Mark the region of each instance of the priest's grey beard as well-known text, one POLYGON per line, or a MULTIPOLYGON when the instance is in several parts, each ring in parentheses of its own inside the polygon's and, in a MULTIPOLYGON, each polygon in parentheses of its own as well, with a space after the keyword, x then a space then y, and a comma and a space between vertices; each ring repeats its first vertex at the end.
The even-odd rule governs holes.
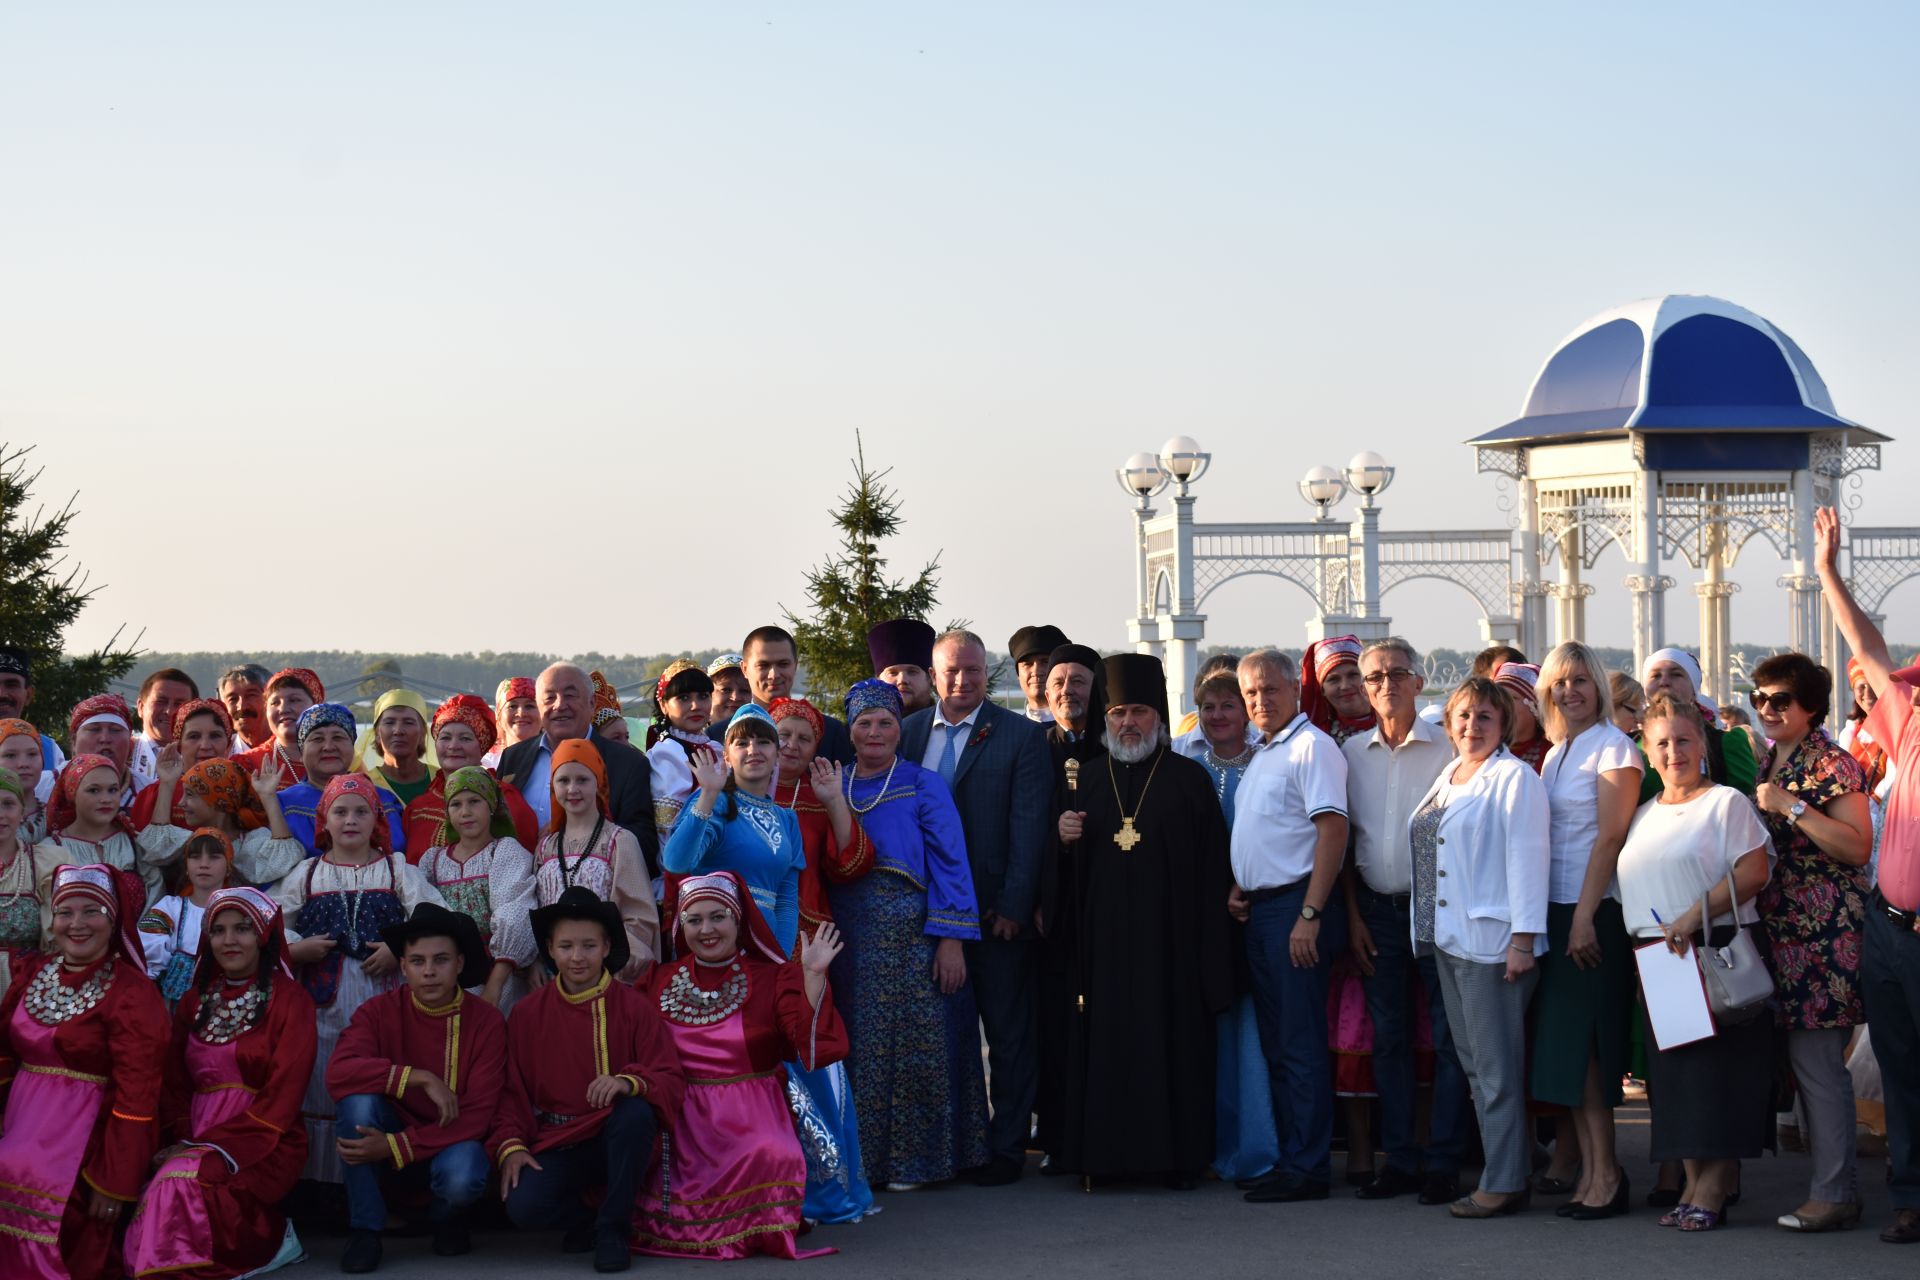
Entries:
POLYGON ((1127 747, 1119 743, 1111 729, 1105 730, 1102 736, 1103 745, 1113 759, 1120 763, 1129 765, 1141 763, 1152 756, 1155 751, 1170 744, 1170 734, 1165 724, 1161 724, 1156 735, 1151 738, 1144 738, 1134 746, 1127 747))

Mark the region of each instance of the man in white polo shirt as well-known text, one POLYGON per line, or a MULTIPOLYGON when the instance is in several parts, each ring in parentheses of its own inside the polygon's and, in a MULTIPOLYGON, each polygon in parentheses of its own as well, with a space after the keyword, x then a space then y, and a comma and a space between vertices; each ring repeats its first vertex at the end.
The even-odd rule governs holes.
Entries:
POLYGON ((1423 1204, 1447 1204, 1456 1198, 1468 1099, 1464 1076, 1449 1035, 1434 955, 1416 956, 1411 937, 1412 851, 1407 820, 1454 753, 1441 726, 1421 719, 1416 706, 1423 683, 1417 653, 1407 641, 1394 636, 1367 643, 1357 664, 1377 726, 1348 736, 1341 749, 1348 767, 1348 813, 1354 836, 1354 865, 1345 876, 1351 954, 1360 968, 1374 1034, 1372 1064, 1379 1102, 1386 1165, 1358 1194, 1361 1199, 1383 1199, 1417 1191, 1423 1204), (1426 992, 1435 1054, 1432 1114, 1424 1150, 1415 1140, 1417 1087, 1413 1047, 1417 1003, 1411 982, 1416 971, 1426 992))
POLYGON ((1347 838, 1347 766, 1338 746, 1299 711, 1299 683, 1294 661, 1276 649, 1261 649, 1245 656, 1236 668, 1251 723, 1260 733, 1254 756, 1237 790, 1231 853, 1235 883, 1228 909, 1246 924, 1246 942, 1261 1043, 1267 1063, 1280 1154, 1272 1171, 1246 1184, 1247 1200, 1258 1203, 1322 1200, 1329 1196, 1333 1100, 1326 1013, 1330 963, 1346 946, 1347 916, 1338 891, 1347 838))

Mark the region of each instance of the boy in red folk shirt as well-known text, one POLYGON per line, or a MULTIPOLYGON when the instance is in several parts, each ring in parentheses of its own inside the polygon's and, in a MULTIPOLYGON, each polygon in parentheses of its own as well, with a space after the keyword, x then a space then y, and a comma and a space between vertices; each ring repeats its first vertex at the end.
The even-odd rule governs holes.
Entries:
POLYGON ((370 999, 353 1015, 328 1066, 325 1083, 337 1106, 336 1130, 349 1206, 351 1237, 340 1266, 345 1273, 373 1272, 381 1261, 381 1232, 388 1214, 380 1183, 383 1172, 429 1179, 434 1252, 441 1256, 465 1255, 471 1244, 464 1209, 483 1195, 490 1170, 484 1145, 503 1093, 507 1051, 506 1021, 494 1006, 463 991, 483 984, 492 963, 472 918, 423 901, 406 921, 382 930, 382 939, 399 960, 406 987, 370 999))
POLYGON ((619 908, 576 886, 531 915, 540 955, 557 978, 515 1005, 509 1025, 509 1076, 491 1139, 508 1215, 521 1228, 565 1227, 564 1252, 593 1252, 596 1272, 622 1272, 630 1266, 629 1240, 640 1175, 648 1167, 662 1117, 676 1115, 685 1084, 678 1055, 653 1003, 639 990, 612 980, 631 958, 619 908), (586 1205, 585 1194, 604 1187, 597 1212, 586 1205))

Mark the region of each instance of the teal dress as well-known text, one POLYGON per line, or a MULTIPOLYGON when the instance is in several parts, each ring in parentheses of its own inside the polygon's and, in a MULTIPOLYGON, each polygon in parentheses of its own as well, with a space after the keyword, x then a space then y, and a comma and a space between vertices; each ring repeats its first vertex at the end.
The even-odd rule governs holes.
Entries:
MULTIPOLYGON (((1217 1018, 1216 1089, 1216 1152, 1212 1169, 1224 1180, 1254 1178, 1272 1168, 1279 1156, 1267 1061, 1261 1048, 1252 995, 1244 993, 1238 995, 1232 1008, 1217 1018)), ((1209 749, 1196 757, 1212 778, 1230 829, 1234 821, 1234 795, 1252 757, 1251 749, 1224 761, 1209 749)), ((1237 946, 1234 954, 1245 954, 1237 946)))

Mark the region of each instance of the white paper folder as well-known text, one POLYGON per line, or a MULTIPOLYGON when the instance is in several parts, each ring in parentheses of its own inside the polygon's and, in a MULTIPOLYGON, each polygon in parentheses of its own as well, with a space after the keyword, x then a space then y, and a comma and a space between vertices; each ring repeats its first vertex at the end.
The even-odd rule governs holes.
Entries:
POLYGON ((1714 1036, 1716 1031, 1701 972, 1694 953, 1675 955, 1663 940, 1637 946, 1635 953, 1648 1020, 1659 1051, 1664 1051, 1714 1036))

